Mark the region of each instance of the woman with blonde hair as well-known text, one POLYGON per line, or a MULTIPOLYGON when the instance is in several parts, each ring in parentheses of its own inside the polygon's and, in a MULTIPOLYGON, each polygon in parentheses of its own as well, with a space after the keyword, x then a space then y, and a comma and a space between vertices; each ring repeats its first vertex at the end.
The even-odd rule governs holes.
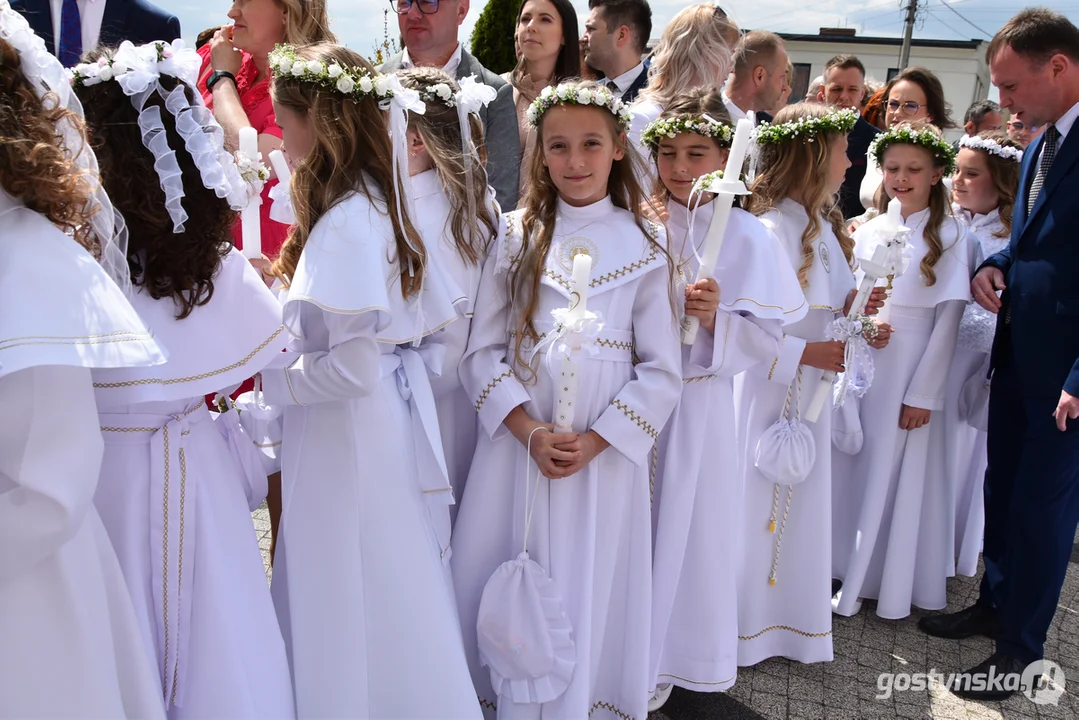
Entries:
MULTIPOLYGON (((733 67, 733 50, 739 39, 739 29, 735 22, 720 6, 709 3, 702 3, 687 7, 675 15, 667 25, 652 55, 647 87, 642 90, 636 103, 632 106, 633 124, 628 134, 630 142, 647 158, 651 150, 641 145, 641 136, 646 126, 657 118, 677 94, 694 87, 704 86, 722 89, 733 67)), ((644 183, 644 187, 650 187, 652 183, 644 183)))

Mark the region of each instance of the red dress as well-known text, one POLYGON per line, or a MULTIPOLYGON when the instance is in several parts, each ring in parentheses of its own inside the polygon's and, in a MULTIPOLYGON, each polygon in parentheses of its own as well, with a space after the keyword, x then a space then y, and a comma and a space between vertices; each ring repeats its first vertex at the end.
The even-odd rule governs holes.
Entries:
MULTIPOLYGON (((249 54, 243 53, 242 67, 236 77, 236 83, 242 106, 250 123, 260 135, 267 134, 281 138, 283 133, 277 124, 269 92, 269 77, 258 78, 258 69, 249 54)), ((275 178, 266 183, 262 195, 263 202, 260 207, 261 219, 261 238, 263 253, 272 260, 276 258, 287 235, 288 226, 270 219, 269 214, 270 206, 269 191, 279 181, 275 178)), ((213 112, 213 98, 205 83, 212 70, 210 66, 210 48, 208 44, 197 50, 203 61, 197 88, 208 108, 213 112)), ((241 224, 238 219, 233 230, 234 245, 242 250, 241 224)))

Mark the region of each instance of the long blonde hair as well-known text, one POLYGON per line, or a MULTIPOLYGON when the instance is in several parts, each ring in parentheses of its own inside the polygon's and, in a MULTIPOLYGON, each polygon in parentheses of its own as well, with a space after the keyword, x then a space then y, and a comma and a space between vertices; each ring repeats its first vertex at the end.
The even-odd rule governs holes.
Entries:
MULTIPOLYGON (((428 101, 424 115, 409 113, 409 127, 419 133, 440 177, 451 203, 450 227, 459 255, 468 263, 478 266, 486 255, 490 240, 498 233, 498 223, 488 198, 488 181, 485 169, 487 157, 482 124, 475 115, 469 115, 469 126, 472 142, 479 152, 480 162, 472 162, 472 201, 477 216, 471 218, 465 162, 462 153, 462 137, 457 110, 439 101, 428 101)), ((454 80, 442 70, 428 67, 417 67, 397 72, 404 87, 420 90, 445 83, 455 93, 460 89, 454 80)))
MULTIPOLYGON (((950 197, 942 179, 930 188, 929 203, 929 216, 923 233, 928 249, 920 264, 920 270, 927 287, 936 283, 935 266, 945 251, 940 233, 940 228, 944 221, 952 216, 950 197)), ((879 213, 886 214, 890 200, 883 181, 876 195, 876 208, 879 213)), ((919 145, 913 145, 923 151, 930 159, 932 166, 936 169, 945 169, 944 165, 933 152, 919 145)), ((938 136, 942 136, 940 129, 930 124, 920 124, 917 128, 921 131, 930 131, 938 136)), ((894 145, 905 144, 897 141, 894 145)), ((886 156, 888 148, 883 152, 886 156)), ((883 172, 883 161, 881 165, 883 172)))
POLYGON ((689 6, 678 12, 667 25, 653 53, 648 76, 648 86, 640 92, 640 97, 654 102, 665 108, 677 93, 693 86, 722 87, 733 68, 733 54, 739 38, 739 28, 720 6, 707 3, 689 6))
MULTIPOLYGON (((753 182, 747 201, 747 211, 759 216, 776 209, 783 199, 790 198, 803 206, 809 219, 801 237, 802 263, 797 272, 800 284, 804 289, 808 284, 808 273, 815 261, 814 242, 821 232, 822 219, 829 223, 849 265, 853 268, 854 254, 854 243, 848 232, 835 195, 830 193, 822 181, 827 175, 830 155, 840 138, 840 133, 822 133, 810 141, 799 139, 761 145, 758 166, 761 170, 753 182)), ((777 125, 796 121, 802 118, 822 118, 835 111, 830 107, 813 103, 798 103, 782 108, 775 116, 773 124, 777 125)))
MULTIPOLYGON (((546 258, 553 240, 559 193, 544 163, 544 116, 540 117, 537 129, 536 151, 532 154, 526 193, 520 202, 522 234, 521 249, 514 261, 510 277, 509 296, 511 306, 517 314, 515 324, 516 345, 515 364, 523 374, 531 370, 528 360, 523 354, 524 342, 537 342, 540 337, 533 320, 538 307, 540 285, 546 258)), ((655 232, 640 211, 644 195, 633 172, 634 160, 624 132, 619 128, 616 118, 607 109, 591 106, 582 106, 602 114, 607 122, 616 146, 625 152, 623 159, 613 161, 607 185, 608 194, 615 206, 632 212, 637 225, 653 249, 664 257, 668 266, 668 279, 673 278, 674 266, 669 253, 658 240, 655 232)), ((596 91, 600 86, 593 81, 572 82, 574 88, 596 91)))
MULTIPOLYGON (((294 275, 300 256, 314 226, 331 208, 355 192, 363 193, 380 210, 388 215, 392 223, 403 296, 407 298, 420 289, 426 254, 422 241, 406 210, 402 208, 403 223, 399 222, 392 160, 393 152, 386 115, 380 108, 376 97, 367 94, 359 103, 346 96, 288 76, 274 76, 271 90, 275 103, 290 109, 310 124, 315 136, 314 148, 299 164, 292 176, 292 197, 296 220, 273 266, 273 271, 286 285, 294 275)), ((337 64, 344 67, 361 68, 373 73, 373 69, 359 54, 338 45, 324 43, 295 49, 297 56, 304 61, 319 60, 326 65, 337 64)))
POLYGON ((283 43, 296 46, 326 42, 337 42, 336 36, 331 32, 326 0, 274 0, 277 4, 284 7, 286 11, 284 36, 283 43))

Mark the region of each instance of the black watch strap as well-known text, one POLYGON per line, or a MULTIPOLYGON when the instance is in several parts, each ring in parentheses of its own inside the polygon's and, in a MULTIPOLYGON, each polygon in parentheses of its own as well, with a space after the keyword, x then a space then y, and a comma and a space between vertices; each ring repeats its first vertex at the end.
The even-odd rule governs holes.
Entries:
POLYGON ((227 79, 232 81, 235 86, 236 84, 236 78, 232 73, 225 71, 215 71, 207 78, 206 85, 207 91, 212 91, 213 87, 222 79, 227 79))

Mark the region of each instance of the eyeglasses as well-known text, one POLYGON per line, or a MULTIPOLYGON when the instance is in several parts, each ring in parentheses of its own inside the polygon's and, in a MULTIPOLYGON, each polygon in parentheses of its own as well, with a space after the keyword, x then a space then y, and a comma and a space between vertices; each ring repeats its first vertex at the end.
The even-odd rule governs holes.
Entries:
POLYGON ((910 101, 904 103, 894 100, 888 101, 886 106, 889 112, 894 113, 902 111, 902 114, 909 116, 913 116, 917 114, 922 107, 920 104, 910 101))
MULTIPOLYGON (((1022 131, 1026 127, 1022 121, 1009 121, 1008 126, 1018 131, 1022 131)), ((1039 131, 1039 126, 1029 126, 1028 128, 1031 132, 1036 133, 1039 131)))
POLYGON ((436 14, 439 8, 439 0, 390 0, 390 4, 395 13, 401 15, 405 15, 410 12, 413 4, 417 4, 422 14, 436 14))

